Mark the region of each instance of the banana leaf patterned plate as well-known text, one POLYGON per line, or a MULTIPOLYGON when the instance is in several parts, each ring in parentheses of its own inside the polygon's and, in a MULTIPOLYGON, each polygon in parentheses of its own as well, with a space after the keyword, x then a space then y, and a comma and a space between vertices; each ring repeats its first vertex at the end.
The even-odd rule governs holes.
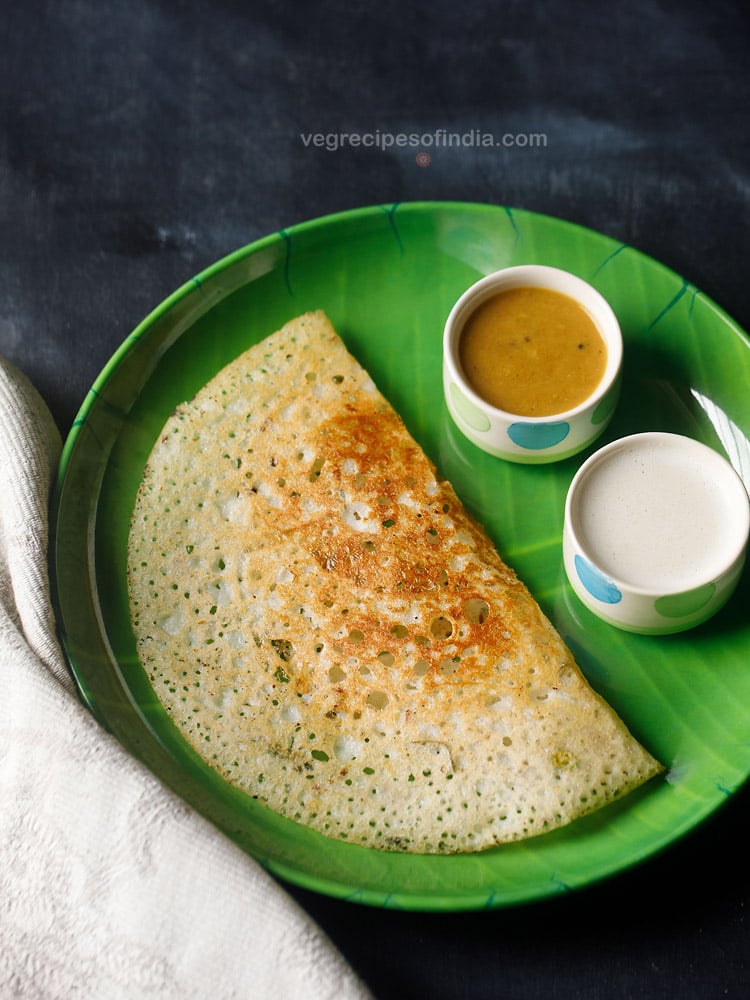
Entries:
POLYGON ((374 206, 300 223, 242 248, 191 279, 147 317, 112 356, 83 403, 63 451, 53 511, 51 557, 54 599, 61 636, 82 697, 100 722, 162 779, 276 876, 311 890, 376 906, 441 911, 509 906, 568 891, 620 872, 670 845, 722 805, 750 774, 750 574, 746 569, 734 597, 713 620, 689 632, 664 638, 619 633, 594 617, 580 603, 565 580, 561 551, 564 498, 573 474, 592 449, 623 435, 653 429, 686 434, 710 445, 728 458, 748 486, 750 476, 750 341, 732 320, 693 285, 629 246, 559 219, 494 205, 430 202, 374 206), (125 576, 127 531, 134 497, 151 445, 170 412, 236 355, 298 314, 324 308, 349 347, 404 418, 410 430, 530 589, 573 651, 590 682, 615 708, 635 734, 667 767, 667 774, 611 806, 555 832, 474 855, 416 856, 393 854, 335 841, 280 817, 225 783, 187 747, 157 701, 136 658, 129 622, 125 576), (527 466, 505 463, 478 450, 455 429, 442 400, 441 361, 442 326, 454 301, 470 284, 493 269, 527 262, 563 267, 590 282, 608 299, 619 319, 626 344, 621 402, 607 431, 591 450, 556 464, 527 466))

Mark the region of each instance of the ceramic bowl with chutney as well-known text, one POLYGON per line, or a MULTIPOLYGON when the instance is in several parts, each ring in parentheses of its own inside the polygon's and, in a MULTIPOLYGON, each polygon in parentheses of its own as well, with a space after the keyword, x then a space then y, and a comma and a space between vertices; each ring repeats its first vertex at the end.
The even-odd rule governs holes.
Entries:
POLYGON ((742 481, 725 457, 708 446, 683 435, 650 431, 621 438, 598 450, 584 462, 572 480, 566 499, 563 536, 563 561, 570 584, 584 605, 601 619, 626 631, 656 635, 682 631, 705 622, 726 603, 737 585, 744 563, 750 525, 750 502, 742 481))
POLYGON ((443 381, 446 404, 455 423, 467 438, 490 454, 512 462, 540 464, 564 459, 586 448, 604 431, 618 401, 623 347, 619 323, 609 304, 591 285, 570 272, 544 265, 519 265, 494 272, 477 281, 457 300, 446 321, 443 344, 443 381))

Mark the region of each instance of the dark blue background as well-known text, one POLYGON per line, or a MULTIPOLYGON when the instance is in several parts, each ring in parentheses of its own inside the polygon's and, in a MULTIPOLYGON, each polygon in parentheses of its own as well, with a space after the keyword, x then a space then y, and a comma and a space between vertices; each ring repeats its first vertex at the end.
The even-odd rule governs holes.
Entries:
MULTIPOLYGON (((431 199, 482 201, 546 212, 600 230, 661 260, 712 297, 746 329, 750 327, 750 173, 748 44, 750 22, 744 2, 640 0, 630 3, 553 2, 366 4, 357 2, 261 3, 80 0, 64 3, 33 0, 0 14, 0 350, 33 378, 65 434, 90 384, 119 343, 163 298, 206 265, 256 238, 321 214, 362 205, 431 199), (420 168, 413 149, 317 148, 303 144, 301 134, 324 132, 432 132, 543 133, 544 147, 430 149, 431 163, 420 168)), ((486 998, 743 998, 750 994, 748 899, 749 796, 746 789, 692 836, 635 871, 566 898, 509 911, 445 916, 376 911, 293 890, 380 998, 486 998)))

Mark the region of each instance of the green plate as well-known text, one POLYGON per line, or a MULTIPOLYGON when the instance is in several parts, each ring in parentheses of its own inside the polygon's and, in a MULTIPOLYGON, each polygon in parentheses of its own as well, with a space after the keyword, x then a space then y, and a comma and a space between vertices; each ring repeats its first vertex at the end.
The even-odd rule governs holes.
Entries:
POLYGON ((297 225, 239 250, 189 281, 145 319, 110 360, 84 402, 64 449, 52 523, 54 596, 61 635, 83 698, 103 725, 163 780, 276 875, 302 887, 377 906, 432 910, 492 908, 530 901, 584 886, 651 856, 700 823, 744 782, 750 770, 750 633, 747 571, 730 603, 709 623, 681 635, 658 638, 621 633, 596 619, 578 601, 566 582, 560 553, 564 498, 573 474, 592 449, 556 465, 508 465, 468 443, 453 426, 442 401, 441 343, 444 320, 459 293, 485 273, 516 263, 545 263, 568 269, 590 282, 609 300, 621 323, 626 344, 621 405, 599 445, 629 433, 654 429, 688 434, 725 453, 747 484, 750 478, 750 342, 731 319, 687 281, 632 248, 572 224, 519 210, 475 204, 415 203, 365 208, 297 225), (229 786, 195 756, 162 711, 137 660, 129 624, 125 578, 127 529, 134 496, 152 443, 175 404, 189 397, 236 355, 298 314, 322 307, 415 436, 526 583, 574 652, 586 676, 669 771, 624 800, 553 833, 473 855, 408 857, 338 842, 282 818, 229 786))

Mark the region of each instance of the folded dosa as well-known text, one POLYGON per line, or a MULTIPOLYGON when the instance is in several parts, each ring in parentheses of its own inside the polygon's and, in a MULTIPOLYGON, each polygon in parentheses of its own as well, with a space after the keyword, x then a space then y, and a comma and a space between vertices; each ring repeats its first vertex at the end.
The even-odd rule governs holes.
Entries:
POLYGON ((190 745, 227 780, 285 816, 335 838, 380 849, 423 853, 473 851, 552 830, 625 794, 661 770, 604 700, 591 689, 555 629, 433 466, 366 372, 348 352, 322 312, 301 315, 233 361, 170 417, 152 451, 136 501, 129 539, 128 581, 138 655, 157 695, 190 745))

